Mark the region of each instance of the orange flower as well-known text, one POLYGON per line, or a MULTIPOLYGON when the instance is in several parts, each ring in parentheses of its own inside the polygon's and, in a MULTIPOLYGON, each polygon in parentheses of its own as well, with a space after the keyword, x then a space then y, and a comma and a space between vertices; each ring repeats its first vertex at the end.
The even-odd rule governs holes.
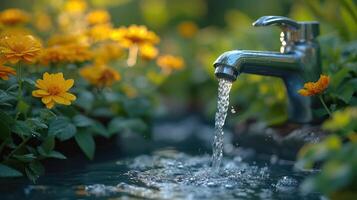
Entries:
POLYGON ((92 66, 89 66, 85 67, 80 70, 80 75, 83 77, 92 84, 97 86, 100 87, 110 86, 121 79, 120 74, 114 69, 105 65, 96 65, 92 66))
POLYGON ((73 79, 64 80, 63 73, 50 74, 46 72, 46 73, 43 74, 43 79, 38 79, 36 82, 36 87, 40 89, 38 89, 33 91, 32 94, 35 97, 39 97, 49 110, 50 109, 54 107, 55 103, 58 103, 56 104, 70 105, 72 101, 76 100, 76 96, 68 92, 69 89, 73 87, 74 83, 73 79))
POLYGON ((9 9, 2 11, 0 14, 0 23, 6 25, 14 25, 21 24, 25 23, 29 21, 29 16, 25 11, 18 9, 9 9))
POLYGON ((80 13, 86 10, 87 8, 87 4, 85 0, 69 0, 65 3, 64 7, 66 12, 67 11, 71 13, 80 13))
POLYGON ((86 61, 91 60, 93 56, 92 53, 87 46, 83 45, 75 44, 69 44, 67 45, 58 45, 54 46, 44 49, 43 53, 40 58, 40 62, 45 65, 47 65, 51 63, 69 63, 82 62, 86 61))
POLYGON ((141 25, 141 26, 136 25, 132 25, 128 27, 123 27, 113 30, 111 36, 113 40, 117 41, 122 45, 125 47, 129 48, 133 46, 134 45, 139 45, 137 46, 143 45, 148 43, 151 44, 157 44, 160 40, 160 38, 153 32, 148 30, 146 26, 141 25))
POLYGON ((53 24, 52 21, 51 17, 48 14, 44 12, 38 12, 35 14, 34 23, 33 21, 34 26, 40 31, 43 32, 47 31, 46 32, 50 30, 53 24))
POLYGON ((88 23, 91 25, 102 24, 106 23, 110 21, 110 14, 105 10, 96 10, 87 14, 86 18, 88 23))
POLYGON ((0 64, 0 78, 4 80, 8 80, 9 79, 9 75, 16 75, 16 71, 13 68, 5 66, 2 64, 0 64))
POLYGON ((140 50, 140 53, 141 57, 145 60, 151 60, 157 57, 158 53, 159 53, 157 48, 155 48, 155 46, 148 44, 141 46, 139 52, 140 50))
POLYGON ((8 61, 12 63, 13 64, 15 64, 21 60, 28 63, 33 63, 41 52, 42 46, 40 42, 34 37, 30 35, 13 35, 11 36, 6 36, 0 39, 0 55, 2 60, 8 61))
POLYGON ((325 90, 326 90, 328 86, 330 81, 330 77, 325 75, 321 75, 318 81, 316 82, 308 82, 304 84, 304 88, 299 90, 298 93, 303 96, 313 96, 321 93, 325 90))
POLYGON ((177 29, 180 35, 185 38, 191 38, 195 36, 198 31, 198 28, 196 24, 192 22, 188 21, 180 23, 177 27, 177 29))
POLYGON ((104 43, 94 50, 95 54, 95 59, 96 63, 102 63, 104 64, 108 62, 116 59, 121 57, 124 53, 122 48, 118 43, 114 42, 107 42, 109 43, 104 43))
POLYGON ((93 26, 89 29, 88 29, 87 33, 90 38, 95 42, 102 41, 106 40, 110 38, 110 34, 112 30, 113 29, 111 24, 107 23, 108 24, 98 24, 93 26))
POLYGON ((168 74, 171 73, 172 70, 178 70, 183 68, 185 64, 183 59, 180 57, 178 57, 170 55, 162 55, 157 59, 157 63, 159 67, 161 67, 164 72, 168 74))
POLYGON ((77 44, 84 45, 88 45, 87 38, 88 37, 84 34, 55 34, 49 38, 48 43, 47 41, 48 46, 63 45, 77 44))

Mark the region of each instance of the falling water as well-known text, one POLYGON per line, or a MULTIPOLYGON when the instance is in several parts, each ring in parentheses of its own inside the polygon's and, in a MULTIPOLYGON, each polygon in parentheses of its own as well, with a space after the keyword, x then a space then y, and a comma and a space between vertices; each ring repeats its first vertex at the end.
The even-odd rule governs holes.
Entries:
POLYGON ((233 83, 229 81, 224 79, 219 79, 218 96, 217 111, 215 117, 215 133, 213 145, 213 147, 212 166, 214 170, 218 170, 221 163, 222 158, 223 154, 223 141, 224 135, 223 128, 227 114, 228 109, 229 105, 229 95, 231 88, 232 84, 233 83))

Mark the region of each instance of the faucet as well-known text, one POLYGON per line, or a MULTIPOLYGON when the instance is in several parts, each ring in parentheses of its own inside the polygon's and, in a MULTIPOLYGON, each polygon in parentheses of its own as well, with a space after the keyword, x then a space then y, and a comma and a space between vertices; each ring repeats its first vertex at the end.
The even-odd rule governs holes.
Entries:
POLYGON ((275 25, 279 26, 282 30, 280 37, 281 45, 280 52, 262 51, 236 50, 226 52, 219 56, 214 63, 216 78, 225 79, 234 82, 241 73, 255 74, 282 78, 285 84, 288 96, 288 108, 289 120, 299 123, 307 123, 313 120, 313 116, 312 109, 315 105, 314 99, 310 97, 304 97, 298 94, 298 90, 302 88, 304 83, 310 81, 316 81, 321 73, 320 52, 319 42, 315 39, 319 34, 319 23, 315 21, 299 22, 293 20, 286 17, 278 16, 263 16, 254 22, 253 26, 258 27, 262 26, 275 25))

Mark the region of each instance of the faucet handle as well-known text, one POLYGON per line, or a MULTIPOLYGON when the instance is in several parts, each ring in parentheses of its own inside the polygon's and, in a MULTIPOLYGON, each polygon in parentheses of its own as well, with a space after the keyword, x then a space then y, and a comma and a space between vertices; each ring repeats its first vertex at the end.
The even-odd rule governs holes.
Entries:
POLYGON ((289 18, 281 16, 264 16, 262 17, 261 17, 253 23, 253 26, 264 26, 273 25, 277 25, 284 29, 291 29, 296 30, 300 28, 300 24, 297 22, 289 18))

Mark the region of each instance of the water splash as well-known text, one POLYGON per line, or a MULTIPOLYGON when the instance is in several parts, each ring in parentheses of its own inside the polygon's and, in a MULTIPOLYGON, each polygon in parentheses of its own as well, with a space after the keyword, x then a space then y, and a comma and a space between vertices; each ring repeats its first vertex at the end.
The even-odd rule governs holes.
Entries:
POLYGON ((231 88, 232 84, 233 83, 229 81, 224 79, 219 79, 218 96, 217 111, 215 117, 215 133, 213 145, 212 166, 213 169, 217 171, 219 168, 223 155, 223 141, 224 135, 223 128, 227 114, 228 109, 229 105, 229 95, 231 88))

